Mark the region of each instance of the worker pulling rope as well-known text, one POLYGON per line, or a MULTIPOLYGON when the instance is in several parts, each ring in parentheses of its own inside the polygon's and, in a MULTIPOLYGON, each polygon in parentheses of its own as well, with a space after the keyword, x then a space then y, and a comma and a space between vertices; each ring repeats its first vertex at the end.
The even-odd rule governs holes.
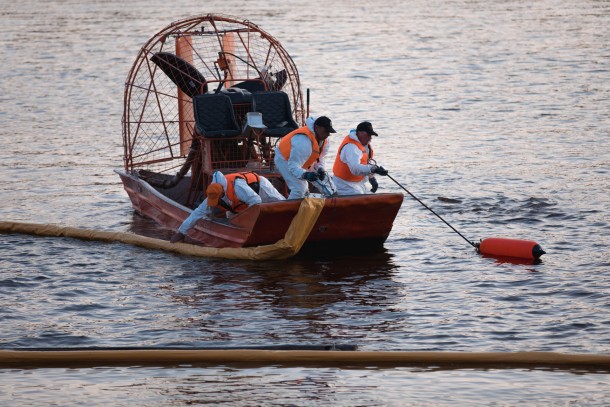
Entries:
POLYGON ((43 236, 70 237, 85 240, 93 240, 109 242, 120 242, 146 248, 163 250, 180 254, 202 257, 233 259, 262 260, 283 259, 296 255, 301 249, 318 218, 324 206, 324 198, 307 197, 303 199, 298 211, 286 232, 285 237, 274 244, 255 247, 239 248, 212 248, 183 243, 171 243, 165 240, 151 238, 129 233, 91 230, 42 224, 0 221, 0 233, 16 233, 43 236))

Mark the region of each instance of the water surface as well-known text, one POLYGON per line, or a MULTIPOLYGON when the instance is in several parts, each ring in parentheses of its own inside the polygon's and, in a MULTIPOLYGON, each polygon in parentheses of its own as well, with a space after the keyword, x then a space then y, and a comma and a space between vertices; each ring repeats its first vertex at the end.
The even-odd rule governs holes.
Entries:
MULTIPOLYGON (((0 167, 0 219, 132 232, 164 238, 172 233, 135 214, 114 170, 122 167, 121 125, 123 85, 137 52, 150 36, 181 17, 212 12, 238 15, 257 23, 282 43, 297 63, 303 86, 312 89, 311 113, 328 115, 339 132, 330 149, 334 154, 343 134, 362 120, 371 120, 380 136, 373 141, 379 161, 399 182, 472 240, 495 236, 536 240, 548 253, 540 264, 513 264, 483 257, 408 195, 382 253, 321 258, 314 256, 274 262, 210 260, 180 256, 123 245, 18 235, 0 235, 0 348, 110 346, 223 346, 351 343, 365 350, 498 351, 546 351, 599 354, 609 353, 610 214, 610 4, 603 1, 377 1, 295 2, 265 1, 90 2, 29 0, 5 4, 0 15, 0 167)), ((270 394, 276 405, 399 405, 410 399, 417 405, 607 405, 608 374, 539 370, 458 370, 454 371, 305 369, 149 369, 102 367, 98 369, 1 370, 0 403, 64 404, 68 392, 74 404, 153 405, 206 403, 269 404, 270 394)), ((403 191, 389 179, 381 179, 381 191, 403 191)))

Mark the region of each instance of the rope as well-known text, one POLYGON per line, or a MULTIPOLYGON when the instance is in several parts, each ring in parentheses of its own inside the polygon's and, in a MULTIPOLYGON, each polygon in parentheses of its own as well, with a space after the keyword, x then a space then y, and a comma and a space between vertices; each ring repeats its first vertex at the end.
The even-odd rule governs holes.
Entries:
POLYGON ((419 199, 410 192, 396 180, 391 176, 387 174, 388 177, 404 190, 413 198, 435 215, 455 232, 467 242, 472 246, 478 250, 478 245, 475 243, 469 240, 458 231, 444 219, 433 210, 430 208, 419 199))

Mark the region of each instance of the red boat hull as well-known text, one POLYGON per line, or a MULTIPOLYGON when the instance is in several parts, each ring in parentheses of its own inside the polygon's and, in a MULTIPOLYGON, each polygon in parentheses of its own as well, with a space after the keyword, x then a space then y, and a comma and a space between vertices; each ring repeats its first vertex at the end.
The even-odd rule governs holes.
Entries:
MULTIPOLYGON (((389 194, 375 194, 326 198, 324 207, 307 240, 306 245, 332 247, 352 245, 357 242, 369 245, 381 245, 388 237, 404 197, 400 192, 389 194)), ((188 232, 189 238, 203 245, 213 247, 248 247, 272 244, 283 238, 300 205, 301 200, 289 200, 281 202, 267 203, 252 206, 231 219, 201 220, 188 232)), ((163 227, 176 230, 190 213, 189 209, 166 197, 144 181, 134 176, 117 171, 131 200, 134 210, 140 214, 154 220, 163 227)))

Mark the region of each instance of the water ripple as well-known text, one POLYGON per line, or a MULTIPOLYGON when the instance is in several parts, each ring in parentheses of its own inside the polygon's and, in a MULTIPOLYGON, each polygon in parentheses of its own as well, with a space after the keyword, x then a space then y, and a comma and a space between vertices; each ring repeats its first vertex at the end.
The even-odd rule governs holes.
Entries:
MULTIPOLYGON (((536 240, 548 251, 540 263, 485 258, 407 194, 382 254, 354 253, 331 257, 308 253, 287 261, 258 263, 191 258, 122 245, 17 235, 0 235, 0 314, 2 347, 115 346, 225 346, 353 342, 365 350, 385 350, 610 352, 607 293, 610 289, 609 153, 604 143, 610 135, 608 47, 610 12, 607 3, 591 1, 489 2, 348 2, 320 3, 210 1, 194 11, 192 2, 78 2, 71 0, 44 4, 28 0, 4 4, 0 19, 0 54, 7 69, 1 70, 0 213, 3 219, 130 232, 166 239, 173 233, 135 214, 113 169, 122 167, 121 125, 123 86, 135 54, 151 34, 187 14, 236 10, 269 31, 285 45, 299 68, 301 84, 311 89, 311 114, 329 114, 339 133, 331 142, 331 155, 335 154, 341 137, 362 120, 372 120, 380 136, 374 140, 376 158, 400 183, 471 240, 495 236, 536 240)), ((543 389, 540 371, 435 372, 334 370, 316 371, 262 369, 249 378, 235 369, 189 374, 174 368, 146 374, 128 369, 52 372, 5 373, 1 381, 14 385, 9 404, 59 404, 68 389, 74 404, 151 405, 230 401, 262 405, 273 399, 282 404, 396 405, 406 400, 426 405, 538 404, 607 405, 605 376, 550 373, 543 389), (443 394, 454 394, 454 404, 442 401, 443 394), (199 386, 206 380, 216 384, 206 391, 199 386), (87 388, 95 389, 95 399, 83 394, 87 388), (445 383, 430 392, 430 382, 445 383)), ((380 192, 405 192, 390 179, 379 177, 380 192)))

